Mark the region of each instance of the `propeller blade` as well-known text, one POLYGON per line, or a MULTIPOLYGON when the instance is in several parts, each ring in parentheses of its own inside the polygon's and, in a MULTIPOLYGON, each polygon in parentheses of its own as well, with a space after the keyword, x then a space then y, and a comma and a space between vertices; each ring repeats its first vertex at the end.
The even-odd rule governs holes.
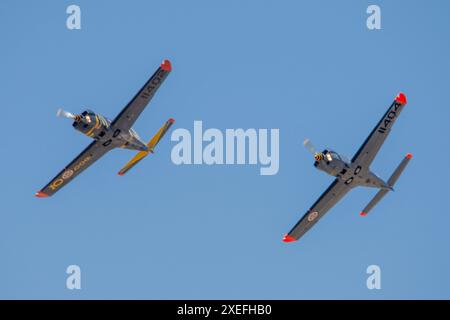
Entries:
POLYGON ((316 148, 315 147, 310 141, 309 139, 305 139, 303 143, 305 147, 311 154, 315 155, 317 152, 316 148))
POLYGON ((69 112, 64 110, 61 108, 59 108, 56 114, 57 117, 63 117, 71 119, 75 119, 75 115, 69 112))

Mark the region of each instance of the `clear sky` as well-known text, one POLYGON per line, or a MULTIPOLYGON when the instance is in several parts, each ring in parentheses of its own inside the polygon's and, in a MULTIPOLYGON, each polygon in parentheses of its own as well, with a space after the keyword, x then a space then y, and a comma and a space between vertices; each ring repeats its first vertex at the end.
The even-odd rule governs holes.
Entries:
POLYGON ((449 2, 445 1, 204 1, 0 1, 0 99, 2 115, 1 199, 0 210, 0 298, 241 299, 312 299, 450 298, 450 214, 446 198, 449 194, 448 145, 450 50, 449 2), (122 178, 115 174, 135 153, 128 150, 113 150, 50 199, 38 199, 33 194, 42 187, 91 141, 72 129, 70 121, 54 117, 59 106, 76 113, 88 107, 110 118, 114 118, 165 58, 172 60, 173 71, 134 127, 146 141, 170 117, 177 119, 173 127, 192 130, 194 120, 202 120, 205 128, 280 128, 280 169, 276 176, 260 176, 258 165, 175 166, 170 159, 173 143, 168 134, 153 154, 122 178), (281 239, 334 179, 314 169, 312 156, 302 147, 302 140, 308 136, 319 149, 329 147, 351 158, 399 91, 405 92, 409 101, 372 168, 386 180, 407 152, 415 154, 395 188, 365 219, 358 215, 376 191, 372 189, 354 189, 299 242, 286 244, 281 239), (81 266, 82 290, 66 289, 66 267, 73 264, 81 266), (66 29, 66 9, 71 3, 81 6, 81 30, 66 29), (382 290, 368 290, 366 268, 373 263, 381 267, 382 290), (376 4, 381 7, 381 30, 367 30, 367 5, 376 4))

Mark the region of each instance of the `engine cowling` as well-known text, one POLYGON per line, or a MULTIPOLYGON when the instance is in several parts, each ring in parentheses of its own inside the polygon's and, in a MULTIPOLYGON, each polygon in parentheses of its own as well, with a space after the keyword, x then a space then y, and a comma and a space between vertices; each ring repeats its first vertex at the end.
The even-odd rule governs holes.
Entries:
POLYGON ((98 114, 90 110, 84 110, 80 115, 76 115, 72 124, 75 129, 90 137, 96 139, 101 138, 105 134, 108 129, 110 125, 110 121, 98 114))
POLYGON ((329 174, 333 176, 337 176, 342 170, 346 168, 346 162, 334 151, 325 150, 321 153, 316 153, 315 158, 314 166, 320 170, 324 171, 329 174))

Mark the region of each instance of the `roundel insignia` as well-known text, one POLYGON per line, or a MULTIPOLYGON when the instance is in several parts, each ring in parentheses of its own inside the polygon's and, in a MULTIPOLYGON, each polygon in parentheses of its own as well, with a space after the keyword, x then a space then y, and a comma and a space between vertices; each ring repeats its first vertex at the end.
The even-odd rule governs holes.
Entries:
POLYGON ((66 170, 62 175, 62 179, 65 179, 63 180, 70 178, 73 174, 73 170, 69 169, 70 170, 66 170))
POLYGON ((319 212, 316 211, 312 212, 308 215, 307 219, 310 223, 311 222, 317 218, 318 214, 318 213, 319 212))

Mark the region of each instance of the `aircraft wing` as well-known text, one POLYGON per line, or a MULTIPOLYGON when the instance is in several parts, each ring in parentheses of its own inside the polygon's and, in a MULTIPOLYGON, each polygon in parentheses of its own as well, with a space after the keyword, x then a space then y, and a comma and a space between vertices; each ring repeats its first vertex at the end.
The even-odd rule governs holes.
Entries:
POLYGON ((46 197, 51 196, 59 190, 66 185, 78 175, 106 153, 114 148, 113 144, 106 146, 97 141, 94 141, 85 149, 68 165, 53 179, 43 188, 35 194, 38 197, 46 197))
POLYGON ((406 104, 407 102, 406 97, 403 93, 399 93, 391 105, 372 131, 360 148, 356 153, 352 159, 352 163, 354 162, 362 167, 367 168, 369 167, 385 140, 389 134, 393 125, 406 104))
POLYGON ((164 60, 160 66, 152 76, 145 84, 141 89, 128 104, 119 114, 112 122, 112 126, 119 129, 123 131, 129 130, 150 101, 160 86, 169 74, 171 70, 171 65, 169 60, 164 60))
POLYGON ((298 240, 300 238, 323 217, 327 212, 330 209, 352 188, 345 184, 343 180, 336 178, 334 181, 312 206, 300 220, 292 229, 288 234, 286 234, 283 240, 285 242, 290 242, 298 240))

